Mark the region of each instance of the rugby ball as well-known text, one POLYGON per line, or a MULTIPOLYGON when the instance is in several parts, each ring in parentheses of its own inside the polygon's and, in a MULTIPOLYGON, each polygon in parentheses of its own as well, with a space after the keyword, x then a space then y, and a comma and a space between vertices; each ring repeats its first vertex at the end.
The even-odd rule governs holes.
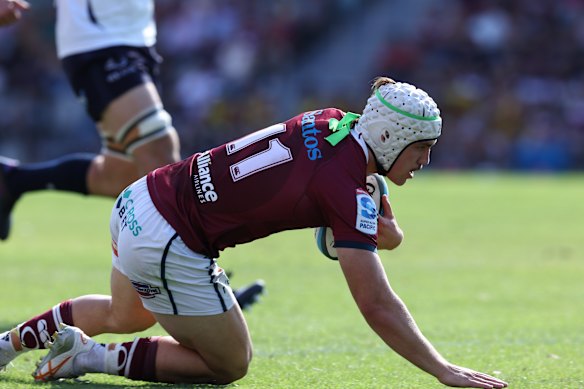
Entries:
MULTIPOLYGON (((376 173, 367 176, 366 182, 366 188, 369 194, 372 198, 375 204, 378 214, 383 215, 383 210, 381 206, 381 202, 382 196, 389 193, 387 184, 383 176, 376 173)), ((334 246, 334 236, 331 228, 323 226, 315 228, 315 238, 317 246, 320 252, 328 258, 336 261, 338 258, 336 250, 334 246)))

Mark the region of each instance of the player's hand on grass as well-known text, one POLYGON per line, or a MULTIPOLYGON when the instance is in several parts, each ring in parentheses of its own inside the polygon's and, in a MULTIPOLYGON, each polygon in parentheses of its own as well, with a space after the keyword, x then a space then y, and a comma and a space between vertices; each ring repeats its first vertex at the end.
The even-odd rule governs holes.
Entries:
POLYGON ((445 385, 453 387, 462 387, 485 388, 491 389, 492 388, 505 388, 509 385, 506 382, 492 376, 466 368, 454 365, 449 365, 446 373, 436 378, 445 385))
POLYGON ((384 249, 391 250, 399 246, 402 241, 404 236, 403 232, 399 226, 391 208, 388 197, 387 195, 383 195, 381 199, 381 206, 383 210, 383 215, 379 215, 378 220, 378 249, 384 249))
POLYGON ((21 18, 22 11, 26 10, 30 7, 29 3, 24 0, 0 0, 0 26, 5 26, 13 23, 21 18))

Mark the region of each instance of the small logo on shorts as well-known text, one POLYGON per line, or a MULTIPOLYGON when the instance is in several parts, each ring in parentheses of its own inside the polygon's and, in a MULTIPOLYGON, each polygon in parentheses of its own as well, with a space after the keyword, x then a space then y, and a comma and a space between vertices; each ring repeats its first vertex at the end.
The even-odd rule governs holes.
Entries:
POLYGON ((135 281, 131 281, 132 285, 137 292, 141 297, 146 299, 150 299, 154 298, 156 294, 161 294, 160 289, 159 287, 155 287, 145 283, 135 281))

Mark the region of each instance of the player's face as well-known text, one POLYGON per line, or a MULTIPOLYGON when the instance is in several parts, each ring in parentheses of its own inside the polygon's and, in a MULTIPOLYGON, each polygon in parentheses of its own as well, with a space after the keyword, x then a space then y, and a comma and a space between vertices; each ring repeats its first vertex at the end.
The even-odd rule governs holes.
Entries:
POLYGON ((414 172, 421 169, 430 162, 430 156, 431 148, 436 144, 437 140, 431 140, 425 141, 416 142, 406 147, 395 162, 388 173, 387 176, 393 183, 399 186, 403 185, 406 181, 406 180, 414 177, 414 172))

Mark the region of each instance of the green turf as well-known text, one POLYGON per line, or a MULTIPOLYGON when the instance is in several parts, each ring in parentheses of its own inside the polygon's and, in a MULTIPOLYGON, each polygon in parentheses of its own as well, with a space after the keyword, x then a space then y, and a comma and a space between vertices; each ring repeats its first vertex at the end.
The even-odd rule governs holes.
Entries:
MULTIPOLYGON (((584 236, 584 175, 548 176, 441 174, 424 173, 402 188, 389 186, 393 207, 407 238, 395 252, 381 252, 390 281, 409 307, 423 332, 449 361, 497 375, 510 382, 512 388, 584 388, 584 259, 580 250, 584 236)), ((259 277, 266 280, 268 292, 247 316, 256 352, 248 376, 230 388, 442 388, 435 380, 394 354, 369 330, 352 301, 336 263, 318 254, 311 230, 284 233, 225 252, 220 263, 235 273, 231 283, 238 286, 259 277)), ((0 244, 0 277, 3 290, 0 312, 0 329, 5 329, 67 298, 86 293, 107 293, 110 263, 108 228, 110 200, 49 193, 27 195, 16 207, 13 234, 8 242, 0 244)), ((0 388, 23 388, 33 386, 30 374, 41 351, 20 357, 0 378, 0 388)), ((147 384, 101 375, 88 375, 85 384, 70 382, 52 384, 52 388, 120 388, 147 384)), ((103 336, 100 341, 129 339, 125 336, 103 336)), ((158 326, 146 333, 163 333, 158 326)))

